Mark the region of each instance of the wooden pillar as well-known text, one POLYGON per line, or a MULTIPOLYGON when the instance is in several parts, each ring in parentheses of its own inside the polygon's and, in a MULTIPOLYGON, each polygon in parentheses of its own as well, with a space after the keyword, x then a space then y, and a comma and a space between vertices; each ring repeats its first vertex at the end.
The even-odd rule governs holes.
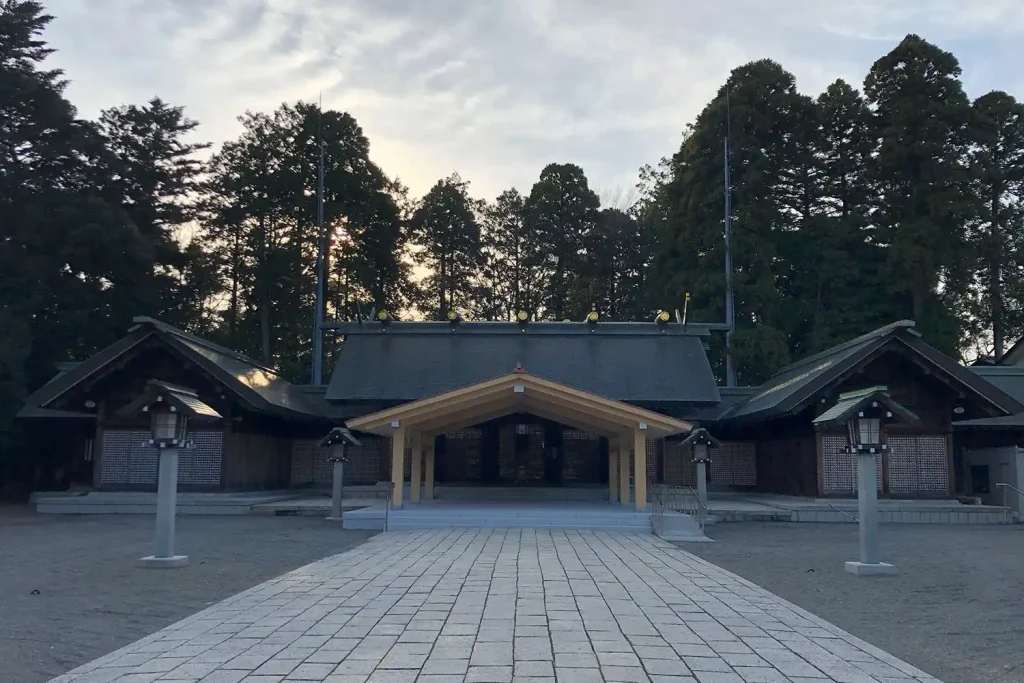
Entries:
POLYGON ((608 459, 609 469, 608 477, 609 491, 609 502, 618 502, 619 452, 620 448, 618 439, 609 440, 609 455, 608 459))
POLYGON ((425 485, 424 498, 431 501, 434 497, 435 459, 435 437, 429 436, 424 443, 425 457, 425 485))
POLYGON ((647 480, 646 453, 646 431, 637 428, 634 432, 634 482, 636 510, 646 510, 647 502, 646 490, 647 480))
POLYGON ((421 498, 422 482, 422 465, 423 459, 422 436, 419 430, 411 433, 411 465, 410 502, 420 502, 421 498))
POLYGON ((391 478, 393 486, 392 503, 394 507, 401 507, 403 502, 404 468, 404 454, 406 435, 406 428, 403 426, 397 426, 392 433, 392 463, 391 478))
POLYGON ((630 481, 629 458, 629 443, 632 435, 623 435, 617 440, 620 482, 619 489, 619 501, 623 504, 627 504, 631 501, 630 481))

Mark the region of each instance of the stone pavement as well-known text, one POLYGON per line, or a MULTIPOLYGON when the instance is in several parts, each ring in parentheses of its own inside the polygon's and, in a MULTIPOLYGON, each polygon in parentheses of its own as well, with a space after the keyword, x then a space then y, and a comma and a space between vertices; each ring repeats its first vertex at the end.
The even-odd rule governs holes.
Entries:
POLYGON ((915 683, 938 683, 936 679, 742 579, 650 535, 517 529, 513 530, 444 530, 383 533, 353 550, 303 567, 253 588, 60 677, 52 683, 310 683, 915 683))

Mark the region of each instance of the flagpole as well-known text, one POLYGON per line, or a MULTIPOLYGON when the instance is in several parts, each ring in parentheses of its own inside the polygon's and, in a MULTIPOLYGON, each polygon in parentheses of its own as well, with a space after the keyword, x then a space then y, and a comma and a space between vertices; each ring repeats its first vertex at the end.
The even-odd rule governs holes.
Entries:
POLYGON ((731 190, 729 152, 729 143, 731 135, 731 123, 729 95, 729 86, 726 85, 726 117, 727 129, 724 144, 724 217, 725 279, 726 290, 725 307, 725 321, 728 326, 726 334, 726 386, 735 387, 737 383, 736 373, 731 348, 731 340, 735 327, 735 318, 733 280, 733 270, 731 240, 731 190))
POLYGON ((325 234, 324 225, 324 149, 322 129, 322 92, 318 107, 318 126, 317 137, 318 149, 317 190, 317 242, 316 283, 313 335, 312 383, 316 387, 322 384, 323 345, 324 291, 325 234))

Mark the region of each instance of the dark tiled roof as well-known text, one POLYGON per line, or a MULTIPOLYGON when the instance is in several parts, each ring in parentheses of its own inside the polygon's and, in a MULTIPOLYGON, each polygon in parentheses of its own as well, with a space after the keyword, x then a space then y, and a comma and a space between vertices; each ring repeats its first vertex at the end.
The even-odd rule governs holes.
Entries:
POLYGON ((524 332, 516 323, 464 324, 454 328, 446 323, 391 323, 384 332, 379 324, 367 324, 360 329, 350 325, 344 330, 347 334, 325 398, 329 401, 405 401, 427 397, 504 375, 521 365, 528 373, 613 399, 632 402, 654 401, 717 403, 720 395, 700 337, 707 331, 694 326, 688 331, 676 324, 661 326, 644 323, 598 324, 592 333, 584 323, 531 323, 524 332))
POLYGON ((1019 430, 1024 431, 1024 412, 1005 416, 959 421, 951 423, 953 427, 959 429, 974 428, 979 429, 1002 430, 1019 430))
POLYGON ((1024 367, 995 365, 990 366, 977 365, 970 367, 970 370, 1018 401, 1024 404, 1024 367))
POLYGON ((295 418, 320 416, 315 404, 309 403, 295 387, 273 369, 251 358, 152 318, 138 316, 128 335, 67 371, 60 374, 30 396, 26 402, 31 405, 44 407, 64 393, 103 368, 145 340, 155 335, 163 342, 194 362, 217 379, 229 390, 255 410, 295 418))
POLYGON ((727 414, 725 419, 745 422, 785 415, 798 408, 820 391, 839 379, 871 355, 889 344, 895 343, 942 371, 948 378, 1006 413, 1019 411, 1024 405, 988 382, 980 381, 973 368, 967 368, 923 342, 910 321, 898 321, 785 367, 758 389, 757 393, 746 402, 727 414))

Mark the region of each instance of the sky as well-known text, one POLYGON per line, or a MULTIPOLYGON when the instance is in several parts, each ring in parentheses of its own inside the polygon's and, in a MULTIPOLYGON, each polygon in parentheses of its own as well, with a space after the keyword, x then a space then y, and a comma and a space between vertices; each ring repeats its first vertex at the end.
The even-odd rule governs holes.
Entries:
POLYGON ((771 57, 795 74, 800 91, 814 96, 839 77, 860 87, 871 64, 909 33, 917 33, 960 58, 967 95, 973 98, 997 88, 1024 100, 1024 2, 1020 0, 643 0, 153 0, 44 0, 48 12, 56 16, 45 37, 58 51, 50 60, 71 79, 67 94, 84 118, 94 118, 101 109, 161 97, 201 123, 195 138, 217 144, 239 135, 238 115, 246 111, 271 111, 283 102, 323 99, 324 107, 349 111, 370 139, 372 160, 419 195, 453 171, 470 181, 473 196, 490 199, 512 185, 527 193, 546 163, 578 163, 606 204, 623 201, 636 181, 638 168, 677 151, 683 129, 713 96, 732 68, 756 58, 771 57))

